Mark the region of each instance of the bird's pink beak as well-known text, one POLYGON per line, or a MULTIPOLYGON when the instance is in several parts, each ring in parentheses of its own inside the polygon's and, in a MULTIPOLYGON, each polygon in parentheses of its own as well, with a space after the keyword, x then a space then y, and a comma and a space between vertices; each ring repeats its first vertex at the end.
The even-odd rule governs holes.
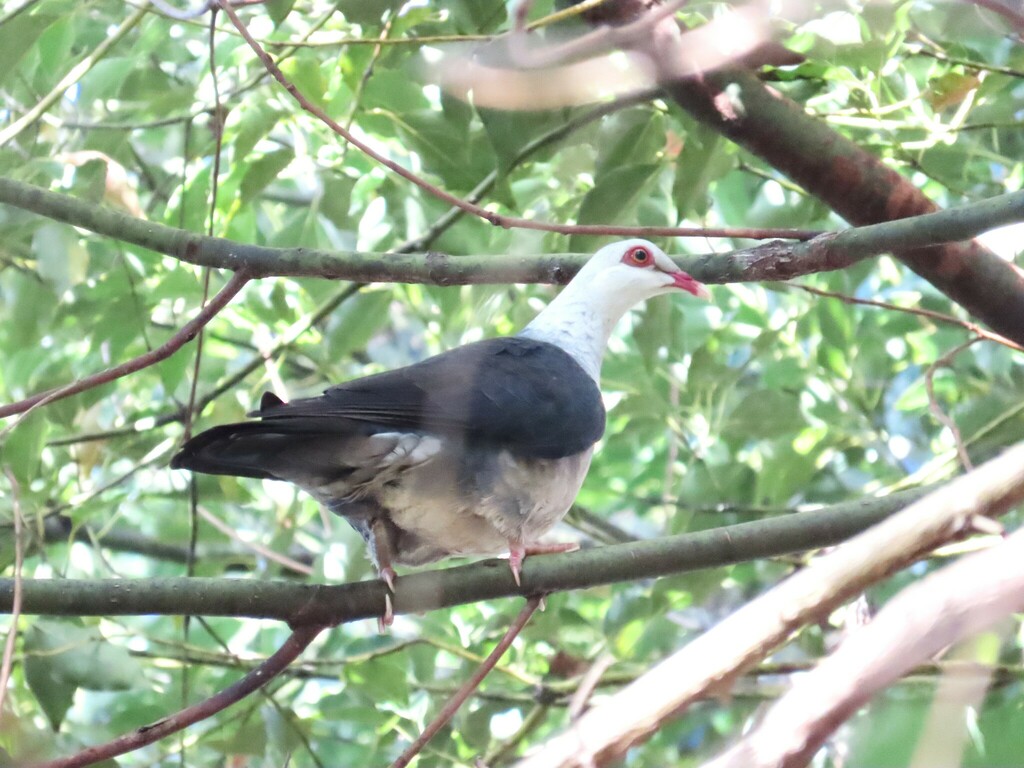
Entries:
POLYGON ((673 280, 673 286, 689 292, 695 296, 707 301, 711 301, 711 294, 707 287, 693 278, 688 274, 681 271, 671 273, 673 280))

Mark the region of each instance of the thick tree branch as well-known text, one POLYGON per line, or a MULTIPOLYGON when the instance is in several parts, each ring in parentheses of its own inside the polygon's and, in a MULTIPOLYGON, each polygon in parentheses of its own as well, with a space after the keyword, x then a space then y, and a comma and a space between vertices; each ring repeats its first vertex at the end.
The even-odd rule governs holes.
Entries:
POLYGON ((532 757, 519 763, 519 768, 564 768, 610 761, 649 736, 711 690, 719 691, 744 670, 758 662, 800 627, 823 616, 853 596, 940 545, 983 525, 974 522, 1004 513, 1024 498, 1024 443, 1019 443, 998 457, 927 496, 905 510, 837 547, 765 594, 748 603, 599 706, 592 709, 560 735, 551 740, 532 757))
MULTIPOLYGON (((563 555, 537 556, 524 561, 522 589, 516 587, 505 561, 491 560, 399 577, 394 598, 394 613, 412 613, 497 598, 567 590, 691 571, 834 545, 878 522, 923 494, 916 489, 877 499, 869 499, 758 521, 658 539, 589 549, 563 555)), ((81 616, 146 615, 150 614, 224 616, 276 619, 293 623, 339 623, 380 616, 384 612, 385 586, 379 580, 337 585, 298 584, 280 581, 228 580, 215 578, 133 580, 24 580, 22 613, 81 616)), ((0 612, 11 611, 14 588, 13 580, 0 580, 0 612)))
POLYGON ((830 734, 879 691, 947 647, 981 631, 1014 612, 1024 610, 1024 529, 989 549, 968 556, 906 589, 891 600, 872 622, 850 634, 840 647, 811 671, 796 680, 792 689, 776 702, 758 724, 740 743, 707 764, 703 768, 794 768, 807 765, 830 734))
MULTIPOLYGON (((450 256, 432 251, 421 254, 332 252, 303 248, 277 249, 204 236, 152 222, 23 183, 0 177, 0 202, 161 253, 198 266, 247 271, 254 277, 283 276, 315 276, 363 282, 398 282, 449 285, 520 282, 566 284, 590 254, 450 256)), ((705 283, 791 279, 797 276, 845 268, 864 258, 898 249, 916 248, 954 240, 966 240, 991 229, 1024 220, 1024 192, 1015 192, 922 216, 825 234, 803 243, 771 242, 735 252, 676 259, 681 267, 705 283)))
MULTIPOLYGON (((907 218, 936 211, 938 207, 907 179, 773 89, 765 85, 751 72, 708 72, 701 76, 667 84, 666 93, 696 118, 774 166, 856 226, 907 218)), ((1024 344, 1024 273, 976 242, 952 242, 958 238, 935 239, 946 244, 923 247, 907 244, 893 252, 910 268, 999 333, 1024 344)))

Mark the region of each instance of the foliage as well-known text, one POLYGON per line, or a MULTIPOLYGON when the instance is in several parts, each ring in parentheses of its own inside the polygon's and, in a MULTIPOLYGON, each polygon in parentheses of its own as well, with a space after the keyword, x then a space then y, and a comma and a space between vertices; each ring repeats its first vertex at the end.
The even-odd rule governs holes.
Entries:
MULTIPOLYGON (((942 359, 970 336, 962 327, 899 311, 846 303, 779 284, 716 286, 711 307, 658 299, 621 326, 604 367, 609 426, 578 504, 633 536, 652 537, 753 519, 805 504, 826 504, 941 479, 957 471, 956 441, 930 405, 952 416, 972 459, 980 462, 1021 435, 1024 368, 1009 350, 985 341, 942 359), (930 401, 925 377, 939 360, 930 401)), ((268 387, 286 395, 313 394, 329 383, 408 363, 462 342, 517 330, 553 292, 548 287, 373 284, 357 290, 316 279, 268 278, 248 285, 194 345, 135 375, 36 410, 7 434, 2 459, 17 483, 4 489, 0 512, 9 524, 17 501, 32 541, 22 575, 65 579, 194 575, 346 581, 372 577, 360 537, 292 488, 231 478, 198 477, 199 508, 224 522, 239 538, 312 563, 308 578, 252 553, 189 511, 188 477, 165 467, 185 431, 178 412, 252 363, 249 375, 212 400, 192 428, 241 419, 268 387), (93 544, 59 532, 43 542, 44 518, 60 513, 93 544), (194 540, 199 557, 189 565, 149 554, 154 541, 186 552, 194 540)), ((467 215, 434 232, 447 206, 344 144, 278 87, 222 15, 218 15, 213 79, 205 17, 178 22, 150 8, 85 73, 63 82, 133 11, 122 2, 37 0, 0 16, 0 114, 9 126, 60 84, 59 100, 0 150, 0 173, 187 230, 270 246, 385 251, 430 233, 429 249, 458 255, 590 251, 599 239, 500 229, 467 215)), ((553 222, 841 228, 842 222, 763 162, 701 126, 676 105, 657 99, 622 106, 523 156, 528 146, 593 107, 510 113, 476 109, 424 81, 422 61, 439 47, 416 38, 496 34, 512 24, 505 2, 450 0, 433 3, 307 1, 254 7, 242 16, 303 94, 387 155, 450 193, 465 197, 494 173, 483 202, 503 213, 553 222)), ((1020 188, 1024 49, 1003 33, 999 18, 973 5, 834 3, 776 29, 804 63, 763 73, 778 89, 907 176, 942 206, 1020 188)), ((120 759, 134 765, 212 765, 380 765, 395 757, 485 655, 520 607, 507 600, 402 618, 382 637, 366 622, 335 628, 266 691, 185 733, 120 759)), ((288 628, 253 620, 148 618, 63 620, 23 617, 0 743, 11 755, 62 754, 117 736, 221 689, 282 643, 288 628)), ((5 206, 0 209, 0 393, 9 402, 100 370, 158 346, 202 306, 206 274, 187 264, 5 206)), ((797 565, 778 560, 552 596, 483 687, 424 753, 419 765, 500 765, 565 726, 569 678, 608 653, 615 681, 637 674, 797 565)), ((703 703, 628 757, 630 766, 690 765, 713 754, 775 690, 767 678, 751 677, 736 699, 703 703)), ((851 723, 846 765, 906 765, 935 683, 902 683, 851 723)), ((842 295, 962 316, 949 299, 887 257, 802 281, 842 295)), ((1022 722, 1019 667, 987 700, 965 758, 974 766, 1013 763, 1022 722)), ((803 632, 773 660, 813 661, 843 625, 839 616, 803 632)), ((670 253, 732 248, 728 240, 660 239, 670 253)), ((985 658, 1020 664, 1019 638, 1008 633, 985 658)), ((868 599, 880 602, 936 560, 881 585, 868 599)), ((11 573, 15 540, 11 528, 0 531, 1 564, 11 573)), ((717 13, 716 4, 695 3, 685 13, 693 24, 717 13)), ((537 2, 530 18, 553 12, 552 2, 537 2)), ((209 274, 211 296, 228 277, 209 274)))

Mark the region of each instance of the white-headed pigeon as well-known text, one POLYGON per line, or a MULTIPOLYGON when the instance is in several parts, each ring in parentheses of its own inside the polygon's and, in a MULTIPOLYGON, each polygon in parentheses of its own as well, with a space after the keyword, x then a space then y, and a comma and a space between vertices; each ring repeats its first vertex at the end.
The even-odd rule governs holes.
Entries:
POLYGON ((642 239, 614 243, 599 250, 555 299, 517 335, 467 344, 410 366, 339 384, 318 397, 285 402, 267 392, 254 421, 217 426, 189 440, 170 465, 195 472, 280 480, 296 484, 347 521, 364 537, 381 577, 393 588, 394 564, 419 565, 450 556, 507 553, 517 583, 524 555, 568 549, 564 546, 539 544, 539 538, 565 515, 580 488, 605 425, 605 412, 598 386, 602 357, 613 327, 630 307, 651 297, 679 289, 709 300, 707 288, 680 270, 658 247, 642 239))

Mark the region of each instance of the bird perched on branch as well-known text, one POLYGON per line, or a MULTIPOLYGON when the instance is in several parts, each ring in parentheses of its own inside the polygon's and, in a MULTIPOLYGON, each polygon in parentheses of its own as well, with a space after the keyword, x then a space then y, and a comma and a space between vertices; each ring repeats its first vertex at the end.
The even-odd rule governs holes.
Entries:
POLYGON ((630 307, 653 296, 682 290, 709 300, 707 288, 682 271, 653 243, 636 239, 606 245, 591 258, 562 292, 517 335, 467 344, 412 365, 340 384, 315 397, 287 402, 268 392, 263 397, 255 421, 217 426, 189 440, 170 465, 202 473, 282 480, 294 483, 351 524, 364 537, 379 573, 393 591, 395 563, 416 566, 449 556, 506 553, 517 584, 525 555, 566 550, 566 545, 544 545, 538 540, 568 511, 586 475, 594 446, 605 429, 605 413, 598 385, 603 352, 614 326, 630 307))

